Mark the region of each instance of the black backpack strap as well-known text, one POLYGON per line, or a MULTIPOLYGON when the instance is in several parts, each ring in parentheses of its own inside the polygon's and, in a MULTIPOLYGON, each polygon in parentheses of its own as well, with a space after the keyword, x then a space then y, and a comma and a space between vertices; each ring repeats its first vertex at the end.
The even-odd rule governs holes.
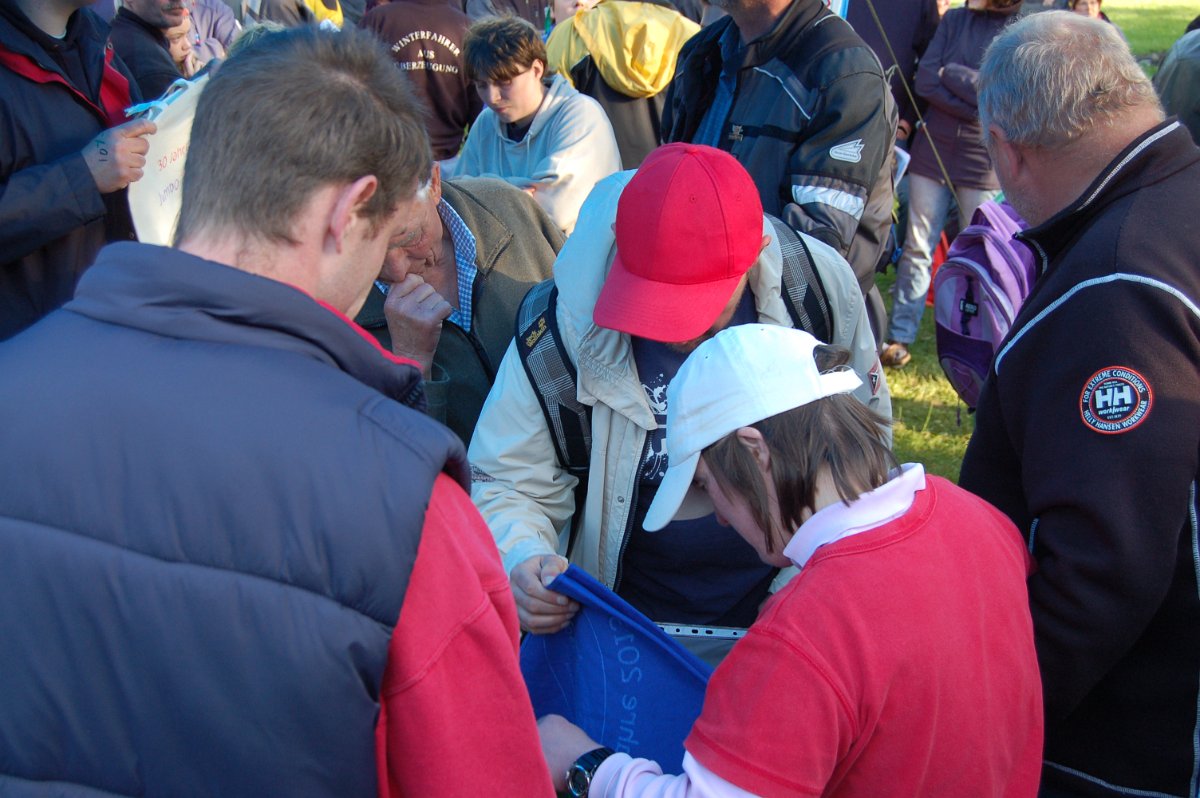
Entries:
POLYGON ((832 343, 833 323, 826 291, 813 265, 811 254, 802 238, 784 222, 768 214, 774 236, 782 250, 782 296, 795 327, 807 331, 821 342, 832 343))
MULTIPOLYGON (((575 519, 580 517, 587 486, 591 441, 591 407, 580 402, 577 397, 577 371, 562 342, 556 316, 557 290, 552 279, 534 286, 523 299, 516 317, 516 347, 522 364, 537 397, 554 444, 556 457, 560 465, 579 480, 575 491, 576 507, 575 519)), ((571 539, 573 545, 577 525, 573 524, 571 539)))

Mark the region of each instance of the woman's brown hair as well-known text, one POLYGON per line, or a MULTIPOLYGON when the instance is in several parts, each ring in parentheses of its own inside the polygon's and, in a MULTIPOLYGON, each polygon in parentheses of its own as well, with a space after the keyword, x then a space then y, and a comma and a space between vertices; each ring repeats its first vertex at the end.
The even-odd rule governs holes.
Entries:
POLYGON ((526 20, 513 16, 484 17, 469 27, 463 48, 465 70, 467 79, 471 81, 507 81, 530 69, 535 61, 541 61, 547 67, 548 59, 544 43, 538 31, 526 20))
MULTIPOLYGON (((790 410, 750 425, 761 433, 771 453, 771 473, 777 497, 779 517, 785 528, 778 531, 785 537, 799 527, 804 510, 814 507, 816 481, 821 471, 828 470, 840 498, 847 503, 885 483, 898 462, 884 443, 883 432, 890 422, 847 394, 836 394, 790 410)), ((753 453, 738 441, 734 433, 704 449, 703 458, 724 491, 745 496, 753 518, 766 535, 766 551, 774 551, 775 533, 767 490, 753 453)), ((821 345, 814 350, 814 357, 821 372, 844 366, 849 360, 848 349, 821 345)))

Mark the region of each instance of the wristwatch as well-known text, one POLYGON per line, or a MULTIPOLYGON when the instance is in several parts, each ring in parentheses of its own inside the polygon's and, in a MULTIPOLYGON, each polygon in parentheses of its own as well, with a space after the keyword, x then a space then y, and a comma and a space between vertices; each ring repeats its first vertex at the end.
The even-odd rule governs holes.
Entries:
POLYGON ((600 747, 582 755, 572 764, 567 773, 567 792, 574 798, 584 798, 588 795, 592 779, 596 771, 602 762, 615 753, 612 749, 605 747, 600 747))

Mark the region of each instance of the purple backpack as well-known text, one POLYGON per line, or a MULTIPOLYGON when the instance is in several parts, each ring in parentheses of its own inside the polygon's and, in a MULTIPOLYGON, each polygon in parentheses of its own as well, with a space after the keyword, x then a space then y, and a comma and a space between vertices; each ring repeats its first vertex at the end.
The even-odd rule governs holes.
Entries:
POLYGON ((1008 204, 986 201, 976 210, 970 225, 961 231, 950 246, 946 260, 937 271, 934 281, 936 346, 940 363, 949 381, 967 406, 973 411, 995 354, 1032 287, 1037 275, 1034 257, 1028 246, 1012 237, 1028 226, 1008 204))

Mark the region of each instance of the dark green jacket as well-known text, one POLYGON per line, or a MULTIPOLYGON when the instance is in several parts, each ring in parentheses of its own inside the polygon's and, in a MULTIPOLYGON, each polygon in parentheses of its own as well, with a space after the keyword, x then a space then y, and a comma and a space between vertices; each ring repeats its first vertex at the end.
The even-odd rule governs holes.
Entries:
POLYGON ((1187 33, 1172 46, 1154 79, 1154 84, 1166 112, 1177 116, 1188 129, 1195 143, 1200 144, 1200 33, 1194 30, 1187 33))
MULTIPOLYGON (((443 199, 455 210, 475 237, 477 275, 473 287, 471 333, 449 321, 444 323, 433 365, 433 377, 426 385, 430 415, 448 425, 465 443, 469 441, 500 362, 512 338, 517 308, 530 287, 551 277, 553 262, 564 241, 562 232, 529 195, 500 180, 489 178, 461 178, 442 182, 443 199)), ((372 333, 389 352, 391 341, 383 311, 384 294, 374 287, 355 321, 372 333)))

